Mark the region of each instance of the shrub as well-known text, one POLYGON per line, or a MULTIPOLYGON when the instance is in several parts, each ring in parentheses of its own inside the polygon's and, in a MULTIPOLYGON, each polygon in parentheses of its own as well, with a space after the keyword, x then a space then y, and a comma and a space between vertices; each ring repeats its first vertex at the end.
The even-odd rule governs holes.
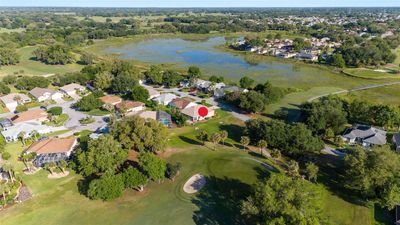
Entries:
POLYGON ((18 113, 23 112, 28 110, 27 106, 24 105, 20 105, 16 107, 16 112, 18 113))
POLYGON ((57 107, 53 107, 49 109, 48 108, 48 113, 52 114, 53 115, 61 115, 63 111, 62 107, 56 106, 57 107))
POLYGON ((3 152, 2 155, 2 159, 5 160, 9 160, 11 158, 11 154, 7 152, 3 152))

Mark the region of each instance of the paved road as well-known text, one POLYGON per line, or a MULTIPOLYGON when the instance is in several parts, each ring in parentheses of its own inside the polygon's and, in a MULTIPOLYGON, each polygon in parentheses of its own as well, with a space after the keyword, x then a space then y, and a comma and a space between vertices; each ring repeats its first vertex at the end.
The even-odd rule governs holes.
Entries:
POLYGON ((376 88, 381 87, 389 86, 393 85, 400 84, 400 82, 390 82, 388 83, 380 84, 364 86, 362 87, 355 88, 348 90, 344 90, 331 93, 317 96, 311 97, 313 98, 308 99, 308 102, 310 102, 320 98, 325 97, 329 95, 341 94, 346 93, 359 91, 376 88))

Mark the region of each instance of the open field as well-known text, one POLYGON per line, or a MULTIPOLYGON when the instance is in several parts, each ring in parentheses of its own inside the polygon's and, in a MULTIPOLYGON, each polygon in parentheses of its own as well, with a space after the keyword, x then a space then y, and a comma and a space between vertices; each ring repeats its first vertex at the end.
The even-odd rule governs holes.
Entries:
POLYGON ((371 102, 374 103, 379 103, 396 105, 400 105, 400 85, 393 85, 389 86, 381 87, 373 89, 354 92, 348 94, 344 94, 340 95, 342 96, 349 99, 358 99, 371 102))
POLYGON ((77 64, 57 65, 48 65, 31 59, 33 56, 32 52, 38 47, 27 46, 29 47, 24 47, 17 50, 18 54, 20 54, 20 62, 16 65, 6 66, 0 67, 0 77, 11 74, 18 73, 24 75, 41 75, 58 74, 62 74, 70 72, 75 72, 81 70, 82 66, 77 64))
POLYGON ((350 69, 345 69, 343 72, 348 75, 351 76, 368 79, 381 79, 400 78, 400 74, 396 73, 396 71, 390 71, 386 69, 384 69, 381 71, 374 70, 365 68, 348 68, 350 69))

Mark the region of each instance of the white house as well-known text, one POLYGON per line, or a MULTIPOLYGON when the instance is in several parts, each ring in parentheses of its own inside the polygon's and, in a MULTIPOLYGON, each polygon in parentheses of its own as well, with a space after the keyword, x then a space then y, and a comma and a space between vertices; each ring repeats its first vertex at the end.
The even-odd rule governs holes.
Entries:
POLYGON ((61 92, 72 97, 77 95, 79 91, 80 92, 84 92, 86 89, 85 87, 79 84, 73 83, 66 85, 60 88, 61 92))
POLYGON ((191 122, 195 122, 203 120, 207 118, 210 118, 214 116, 215 115, 215 111, 211 108, 208 108, 204 106, 200 105, 195 105, 197 106, 194 106, 181 110, 181 113, 189 117, 189 121, 191 122), (203 107, 207 108, 208 112, 208 114, 204 117, 200 116, 199 114, 199 110, 202 106, 203 107))
POLYGON ((54 100, 56 101, 62 99, 63 95, 63 93, 53 90, 45 88, 40 88, 36 87, 29 92, 37 101, 42 102, 48 100, 54 100))
POLYGON ((63 127, 52 127, 45 125, 40 124, 42 123, 34 122, 27 122, 23 123, 20 123, 13 126, 9 127, 1 132, 6 141, 6 142, 10 142, 17 141, 21 132, 25 132, 25 138, 27 138, 31 137, 32 132, 35 131, 39 133, 40 134, 46 134, 52 132, 61 130, 65 130, 66 128, 62 126, 63 127))
POLYGON ((4 105, 6 107, 10 110, 8 111, 14 112, 17 106, 20 105, 22 105, 31 102, 31 97, 30 99, 27 95, 19 93, 13 93, 0 97, 0 99, 4 105))
POLYGON ((165 105, 167 105, 173 100, 179 97, 175 95, 170 93, 165 93, 167 94, 162 94, 157 97, 156 97, 152 100, 159 104, 167 106, 165 105))

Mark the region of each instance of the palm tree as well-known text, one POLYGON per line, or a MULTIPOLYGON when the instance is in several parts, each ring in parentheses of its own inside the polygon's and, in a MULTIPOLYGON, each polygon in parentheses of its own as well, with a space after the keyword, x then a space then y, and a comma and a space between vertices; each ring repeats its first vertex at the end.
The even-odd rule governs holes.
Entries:
POLYGON ((53 170, 56 166, 57 165, 53 162, 48 162, 50 163, 46 163, 44 166, 44 168, 50 172, 50 174, 53 174, 53 170))
POLYGON ((250 141, 249 137, 245 136, 242 136, 240 142, 243 147, 243 150, 245 150, 247 146, 248 144, 249 146, 250 141))
POLYGON ((213 142, 214 146, 214 150, 216 149, 216 145, 220 142, 221 138, 219 133, 214 133, 211 137, 211 141, 213 142))
POLYGON ((225 140, 226 140, 228 136, 228 132, 225 130, 223 130, 222 132, 221 130, 220 137, 223 145, 225 145, 225 140))
POLYGON ((37 141, 39 134, 39 132, 37 130, 33 130, 31 133, 31 137, 33 137, 35 141, 37 141))
POLYGON ((5 182, 1 182, 0 185, 0 192, 2 195, 4 203, 3 208, 5 207, 7 202, 6 201, 6 192, 7 194, 10 190, 8 189, 10 189, 8 184, 5 182))
POLYGON ((264 140, 260 140, 259 142, 258 140, 257 147, 261 148, 260 149, 260 153, 262 157, 263 155, 263 151, 267 146, 267 142, 264 140))
POLYGON ((57 163, 59 168, 60 168, 63 174, 65 173, 65 169, 67 166, 68 165, 66 161, 64 160, 62 160, 57 163))
POLYGON ((21 131, 18 135, 18 139, 20 139, 23 145, 24 146, 25 146, 25 142, 26 132, 25 131, 21 131))
POLYGON ((14 168, 12 164, 8 163, 6 163, 2 165, 3 170, 7 171, 8 175, 9 174, 11 181, 12 182, 14 182, 14 178, 13 173, 14 168))

